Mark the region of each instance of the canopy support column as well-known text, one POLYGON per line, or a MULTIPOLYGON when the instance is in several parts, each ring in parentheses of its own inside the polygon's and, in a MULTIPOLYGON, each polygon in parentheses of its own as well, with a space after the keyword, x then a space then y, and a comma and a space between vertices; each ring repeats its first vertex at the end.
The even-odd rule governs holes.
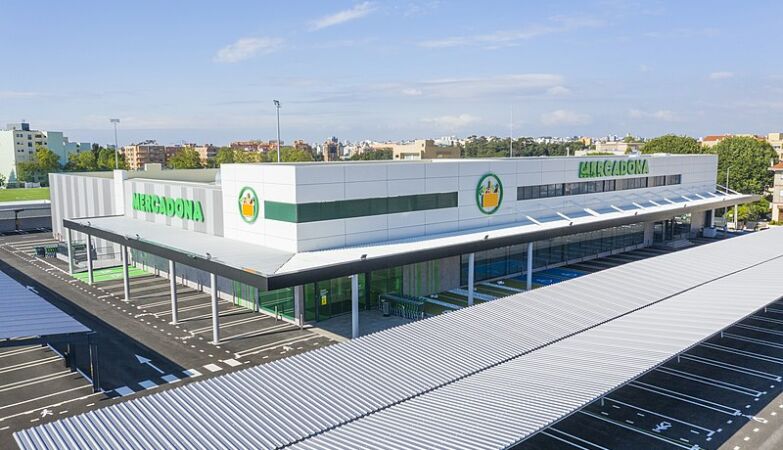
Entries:
POLYGON ((212 344, 218 345, 220 340, 219 331, 219 313, 218 306, 217 283, 217 277, 215 273, 210 273, 211 295, 212 316, 213 336, 212 344))
POLYGON ((533 261, 533 242, 529 242, 527 248, 527 257, 526 280, 526 290, 530 291, 532 288, 532 283, 533 261))
POLYGON ((171 324, 178 324, 178 309, 177 298, 176 275, 176 265, 173 260, 169 260, 169 279, 171 302, 171 313, 172 317, 171 324))
POLYGON ((475 253, 470 253, 468 259, 468 306, 472 306, 474 303, 474 275, 475 257, 475 253))
POLYGON ((94 282, 93 262, 92 251, 92 238, 88 233, 86 241, 87 262, 88 278, 88 284, 93 286, 94 282))
POLYGON ((358 338, 359 334, 359 294, 358 279, 359 275, 357 274, 351 276, 351 296, 352 318, 352 339, 358 338))
POLYGON ((126 302, 130 301, 129 268, 129 264, 128 251, 127 246, 121 246, 123 273, 124 300, 126 302))
POLYGON ((66 241, 68 261, 68 270, 70 275, 74 274, 73 254, 72 235, 72 231, 69 227, 66 231, 66 241))
POLYGON ((304 288, 301 284, 293 288, 294 300, 294 309, 295 321, 298 326, 302 328, 304 324, 304 288))

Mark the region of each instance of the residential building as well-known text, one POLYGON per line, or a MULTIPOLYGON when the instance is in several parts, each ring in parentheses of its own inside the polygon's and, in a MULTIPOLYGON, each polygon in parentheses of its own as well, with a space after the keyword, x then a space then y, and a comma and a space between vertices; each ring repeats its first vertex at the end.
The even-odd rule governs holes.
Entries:
POLYGON ((206 166, 208 164, 209 160, 214 159, 218 151, 218 147, 210 144, 204 145, 193 145, 192 148, 198 152, 202 166, 206 166))
POLYGON ((772 203, 772 213, 771 220, 779 222, 783 221, 783 160, 772 166, 771 169, 774 173, 774 178, 772 192, 773 192, 772 203))
POLYGON ((30 124, 26 122, 7 124, 6 129, 0 131, 0 173, 5 177, 7 182, 12 183, 17 182, 17 163, 31 161, 38 146, 47 147, 58 156, 61 164, 66 164, 71 154, 92 149, 92 144, 85 142, 81 143, 71 142, 59 131, 34 130, 30 128, 30 124))
POLYGON ((331 139, 324 142, 322 147, 323 161, 327 162, 334 161, 338 161, 341 159, 342 151, 342 145, 339 141, 337 137, 332 137, 331 139))
MULTIPOLYGON (((251 151, 261 153, 266 153, 270 151, 277 151, 277 140, 270 140, 266 141, 260 140, 249 140, 247 141, 238 141, 230 143, 230 147, 235 150, 251 151)), ((284 141, 281 141, 280 146, 284 146, 284 141)))
POLYGON ((430 139, 424 139, 422 140, 416 140, 412 143, 398 144, 375 144, 374 148, 378 150, 383 149, 388 149, 393 151, 393 160, 423 160, 430 159, 461 158, 461 149, 457 146, 442 146, 436 145, 434 140, 430 139))
POLYGON ((617 141, 603 142, 599 141, 595 143, 595 150, 588 150, 575 152, 577 155, 594 153, 620 155, 630 154, 639 152, 643 144, 642 142, 631 142, 617 141))
POLYGON ((783 133, 776 132, 774 133, 768 133, 767 137, 767 141, 773 148, 778 154, 779 160, 783 161, 783 133))
MULTIPOLYGON (((139 170, 143 169, 144 165, 150 163, 157 163, 165 165, 167 161, 167 147, 159 144, 153 141, 146 141, 138 144, 134 144, 122 147, 123 154, 130 170, 139 170)), ((173 154, 174 147, 169 147, 169 152, 173 154)))

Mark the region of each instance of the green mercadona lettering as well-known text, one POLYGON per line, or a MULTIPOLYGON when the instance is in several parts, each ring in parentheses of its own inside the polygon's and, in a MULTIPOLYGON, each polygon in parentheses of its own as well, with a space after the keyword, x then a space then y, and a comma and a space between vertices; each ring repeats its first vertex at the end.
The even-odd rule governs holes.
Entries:
POLYGON ((197 201, 178 198, 173 198, 151 194, 133 193, 132 209, 139 211, 164 215, 171 217, 175 216, 182 219, 203 222, 204 218, 201 203, 197 201))
POLYGON ((609 160, 587 161, 581 161, 579 167, 579 178, 589 178, 633 175, 643 175, 649 173, 648 159, 628 159, 626 160, 609 160))

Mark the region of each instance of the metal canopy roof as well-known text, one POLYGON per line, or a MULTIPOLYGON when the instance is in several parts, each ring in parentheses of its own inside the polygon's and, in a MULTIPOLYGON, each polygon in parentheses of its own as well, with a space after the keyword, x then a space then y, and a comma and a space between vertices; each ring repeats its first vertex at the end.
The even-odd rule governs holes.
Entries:
POLYGON ((11 339, 35 337, 74 333, 85 333, 91 330, 16 281, 0 270, 0 331, 0 339, 11 339))
MULTIPOLYGON (((769 295, 758 286, 775 283, 778 294, 781 290, 779 277, 755 283, 755 266, 766 268, 776 258, 774 270, 780 271, 782 229, 775 229, 624 265, 551 286, 497 300, 266 364, 154 394, 20 432, 14 435, 23 449, 130 448, 277 448, 336 436, 335 447, 345 448, 339 439, 355 439, 350 430, 377 416, 392 423, 409 408, 428 408, 444 415, 406 422, 437 443, 438 431, 432 428, 454 416, 455 429, 461 408, 472 408, 481 424, 503 423, 505 412, 504 388, 522 404, 539 405, 542 415, 490 441, 497 447, 525 436, 648 367, 662 361, 678 349, 738 319, 769 295), (557 370, 557 359, 568 356, 569 369, 538 389, 554 395, 547 400, 535 397, 531 387, 509 381, 515 371, 557 370), (620 352, 628 357, 607 358, 616 368, 602 369, 586 355, 590 352, 620 352), (706 313, 691 304, 700 298, 728 305, 706 313), (643 333, 655 333, 659 325, 661 344, 646 343, 643 333), (750 289, 753 298, 734 304, 738 290, 750 289), (667 320, 682 325, 680 332, 663 328, 667 320), (469 395, 476 401, 472 406, 452 395, 469 395), (580 383, 565 383, 582 371, 586 378, 580 383), (582 349, 572 353, 561 345, 582 349), (728 286, 716 284, 724 277, 728 286), (584 335, 585 341, 568 339, 584 335), (564 401, 573 394, 574 402, 564 401)), ((385 445, 405 447, 409 432, 384 435, 385 445)), ((491 435, 478 429, 475 436, 491 435)))
POLYGON ((540 223, 528 220, 486 228, 438 234, 385 242, 328 250, 292 253, 232 239, 184 230, 120 216, 98 217, 64 220, 64 225, 68 228, 125 245, 264 289, 273 290, 328 279, 483 250, 644 221, 656 220, 693 211, 723 207, 755 200, 757 196, 737 194, 720 195, 688 201, 680 197, 680 203, 668 202, 659 206, 641 207, 631 203, 645 200, 630 193, 622 199, 628 204, 620 208, 586 211, 584 215, 570 208, 565 216, 553 215, 545 220, 532 218, 540 223))

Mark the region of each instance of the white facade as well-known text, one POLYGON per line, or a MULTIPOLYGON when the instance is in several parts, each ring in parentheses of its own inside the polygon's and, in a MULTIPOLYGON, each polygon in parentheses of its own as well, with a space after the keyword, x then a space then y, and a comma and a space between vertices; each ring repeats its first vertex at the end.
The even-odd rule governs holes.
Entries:
POLYGON ((9 124, 5 130, 0 130, 0 172, 8 182, 17 182, 17 163, 31 161, 38 146, 44 146, 50 149, 60 158, 59 162, 63 165, 67 163, 70 154, 92 149, 92 143, 74 143, 69 141, 62 132, 52 131, 32 130, 27 123, 9 124))
POLYGON ((224 164, 221 169, 225 237, 292 252, 312 251, 505 225, 572 212, 626 205, 633 201, 658 200, 679 195, 715 191, 717 158, 709 155, 665 156, 586 158, 567 157, 403 162, 362 162, 315 164, 224 164), (265 216, 266 202, 274 202, 292 205, 456 192, 458 197, 457 205, 453 207, 305 222, 273 220, 265 216), (526 200, 517 200, 517 186, 575 183, 603 179, 665 176, 681 175, 679 184, 647 188, 526 200), (579 178, 580 161, 616 161, 647 160, 647 173, 599 178, 579 178), (494 174, 502 183, 503 199, 499 208, 493 214, 486 214, 477 207, 476 192, 479 181, 485 174, 494 174), (250 224, 240 215, 239 194, 244 187, 251 187, 258 197, 258 218, 250 224))

